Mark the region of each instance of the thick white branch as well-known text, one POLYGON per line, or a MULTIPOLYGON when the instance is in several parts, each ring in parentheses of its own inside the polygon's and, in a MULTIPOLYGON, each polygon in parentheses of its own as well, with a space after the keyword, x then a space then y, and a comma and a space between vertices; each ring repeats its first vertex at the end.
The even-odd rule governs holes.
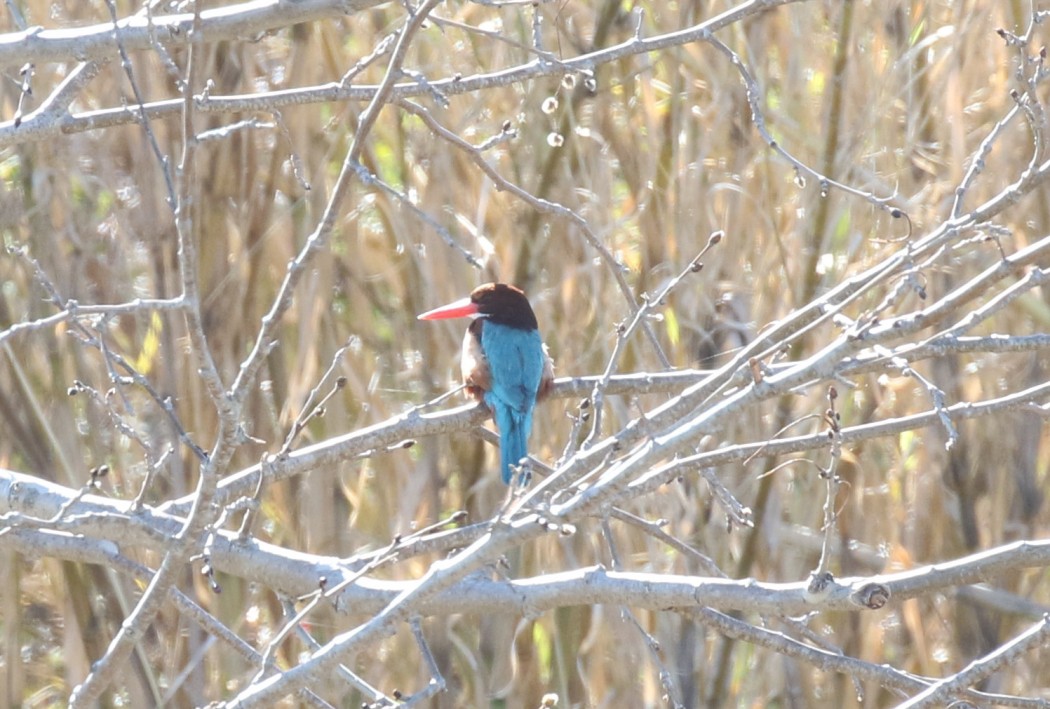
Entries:
MULTIPOLYGON (((341 17, 382 4, 387 0, 253 0, 243 3, 201 11, 203 42, 239 39, 249 41, 269 32, 300 23, 341 17)), ((117 44, 113 24, 108 22, 81 27, 52 29, 35 26, 24 31, 0 35, 0 68, 24 64, 113 59, 117 54, 117 44)), ((122 45, 128 50, 150 49, 154 42, 159 41, 167 45, 186 45, 194 19, 193 12, 151 16, 137 14, 118 22, 122 45)))

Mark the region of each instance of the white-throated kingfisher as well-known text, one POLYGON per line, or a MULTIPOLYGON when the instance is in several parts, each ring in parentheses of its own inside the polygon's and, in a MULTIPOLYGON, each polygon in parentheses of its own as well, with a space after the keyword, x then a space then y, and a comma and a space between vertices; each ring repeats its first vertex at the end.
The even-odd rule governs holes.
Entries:
POLYGON ((553 364, 540 337, 536 317, 524 293, 516 287, 502 283, 490 283, 477 287, 468 297, 417 316, 422 320, 435 320, 470 316, 474 318, 466 332, 462 348, 461 371, 468 392, 491 410, 500 434, 500 462, 502 480, 508 484, 512 481, 512 470, 527 454, 527 441, 531 431, 533 410, 537 401, 548 393, 553 380, 553 364))

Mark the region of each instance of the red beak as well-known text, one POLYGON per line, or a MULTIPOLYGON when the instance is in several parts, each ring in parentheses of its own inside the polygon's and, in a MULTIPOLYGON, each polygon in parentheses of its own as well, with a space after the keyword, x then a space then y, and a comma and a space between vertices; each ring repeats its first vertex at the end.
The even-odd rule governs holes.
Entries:
POLYGON ((447 305, 426 312, 418 316, 418 320, 428 320, 447 319, 470 316, 479 313, 478 307, 468 296, 447 305))

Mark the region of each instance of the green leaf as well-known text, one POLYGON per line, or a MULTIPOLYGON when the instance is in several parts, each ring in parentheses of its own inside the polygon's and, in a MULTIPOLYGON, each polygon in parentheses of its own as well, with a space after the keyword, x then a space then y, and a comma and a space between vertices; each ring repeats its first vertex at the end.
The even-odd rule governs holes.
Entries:
POLYGON ((533 644, 537 654, 538 665, 542 682, 549 683, 552 674, 553 664, 553 647, 550 635, 540 622, 534 622, 532 630, 533 644))
POLYGON ((680 340, 680 325, 673 308, 667 308, 664 314, 664 318, 668 337, 671 344, 677 346, 680 340))

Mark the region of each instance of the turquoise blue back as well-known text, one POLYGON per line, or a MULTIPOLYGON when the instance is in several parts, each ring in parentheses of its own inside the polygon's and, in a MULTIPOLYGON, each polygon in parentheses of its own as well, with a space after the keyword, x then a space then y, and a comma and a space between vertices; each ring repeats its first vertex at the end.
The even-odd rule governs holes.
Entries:
POLYGON ((509 484, 512 476, 511 465, 517 465, 527 454, 527 440, 531 432, 533 411, 542 375, 545 358, 541 338, 537 330, 525 330, 485 321, 481 333, 481 343, 490 371, 491 389, 485 393, 485 402, 492 411, 500 433, 501 476, 504 482, 509 484))

